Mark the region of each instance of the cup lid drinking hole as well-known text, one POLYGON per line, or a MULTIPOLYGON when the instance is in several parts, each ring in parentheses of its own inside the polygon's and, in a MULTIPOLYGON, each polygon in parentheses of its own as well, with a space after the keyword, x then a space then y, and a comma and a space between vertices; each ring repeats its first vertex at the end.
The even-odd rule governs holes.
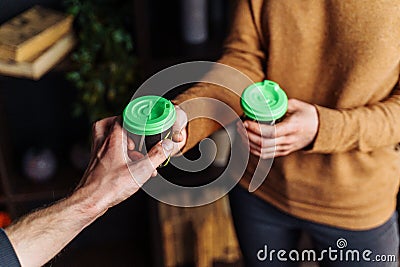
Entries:
POLYGON ((176 113, 174 105, 168 100, 159 96, 148 95, 146 96, 139 97, 133 100, 128 104, 123 112, 123 127, 128 131, 134 134, 141 135, 152 135, 159 134, 173 126, 176 120, 176 113))
POLYGON ((243 92, 241 98, 241 105, 245 115, 250 118, 258 121, 263 122, 275 121, 279 119, 284 116, 287 110, 288 106, 288 99, 286 93, 282 90, 278 84, 272 81, 266 80, 261 82, 255 83, 246 88, 243 92))

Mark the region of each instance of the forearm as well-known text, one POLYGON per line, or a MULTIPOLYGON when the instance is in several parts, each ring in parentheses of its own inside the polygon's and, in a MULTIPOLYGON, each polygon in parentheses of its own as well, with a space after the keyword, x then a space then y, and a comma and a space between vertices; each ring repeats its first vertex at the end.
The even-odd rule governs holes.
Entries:
POLYGON ((42 209, 28 215, 9 227, 5 230, 14 248, 22 266, 41 266, 47 262, 53 257, 80 232, 88 225, 107 210, 96 205, 94 197, 91 197, 85 189, 80 189, 71 196, 58 202, 50 207, 42 209))
POLYGON ((317 106, 317 110, 319 114, 319 130, 312 149, 310 152, 323 153, 337 153, 344 152, 355 149, 366 152, 372 151, 377 148, 394 145, 400 141, 400 132, 398 128, 400 124, 400 95, 398 90, 386 100, 373 105, 356 108, 349 110, 342 110, 328 109, 323 107, 317 106))

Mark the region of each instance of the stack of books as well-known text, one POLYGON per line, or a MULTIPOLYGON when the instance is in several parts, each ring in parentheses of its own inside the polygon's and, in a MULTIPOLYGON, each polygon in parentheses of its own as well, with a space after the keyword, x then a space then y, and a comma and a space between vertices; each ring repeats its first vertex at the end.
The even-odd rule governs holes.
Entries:
POLYGON ((35 80, 39 79, 52 68, 60 62, 65 56, 69 54, 76 45, 77 41, 72 28, 73 16, 39 6, 35 6, 12 19, 0 25, 0 75, 29 78, 35 80))

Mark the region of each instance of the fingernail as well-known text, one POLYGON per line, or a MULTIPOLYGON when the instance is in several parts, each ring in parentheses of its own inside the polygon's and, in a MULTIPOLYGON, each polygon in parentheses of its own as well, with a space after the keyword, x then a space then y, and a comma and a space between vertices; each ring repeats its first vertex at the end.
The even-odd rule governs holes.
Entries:
POLYGON ((246 127, 248 127, 248 123, 246 122, 244 122, 244 127, 248 128, 246 127))
POLYGON ((162 146, 165 152, 171 152, 173 149, 174 145, 172 141, 168 139, 166 139, 162 141, 162 146))

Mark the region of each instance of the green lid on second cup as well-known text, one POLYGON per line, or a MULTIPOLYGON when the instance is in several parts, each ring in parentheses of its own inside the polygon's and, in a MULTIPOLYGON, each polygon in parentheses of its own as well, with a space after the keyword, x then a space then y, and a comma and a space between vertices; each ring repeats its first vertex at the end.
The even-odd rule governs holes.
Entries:
POLYGON ((173 104, 168 100, 159 96, 148 95, 148 96, 139 97, 133 100, 128 104, 123 113, 123 125, 126 130, 134 134, 141 135, 153 135, 161 133, 170 128, 176 122, 176 112, 173 104))
POLYGON ((272 81, 266 80, 265 81, 252 84, 243 91, 241 98, 241 105, 245 115, 248 117, 257 121, 264 122, 276 121, 285 115, 288 107, 288 100, 287 96, 277 83, 272 81))

